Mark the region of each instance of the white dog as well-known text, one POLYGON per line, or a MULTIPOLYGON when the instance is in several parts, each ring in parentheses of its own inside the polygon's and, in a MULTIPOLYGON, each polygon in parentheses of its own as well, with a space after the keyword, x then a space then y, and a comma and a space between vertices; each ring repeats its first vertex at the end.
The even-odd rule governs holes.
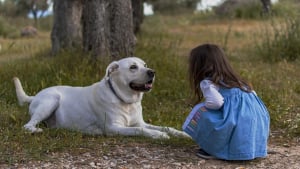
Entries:
POLYGON ((42 121, 46 122, 47 126, 54 128, 63 128, 80 131, 86 133, 92 134, 115 135, 124 135, 128 136, 141 135, 153 138, 169 138, 168 133, 175 136, 190 137, 185 133, 170 127, 155 126, 144 122, 142 114, 142 107, 141 102, 144 92, 151 91, 155 76, 155 71, 147 67, 144 61, 139 58, 133 57, 129 57, 110 63, 106 70, 105 76, 101 81, 86 87, 56 86, 47 88, 41 91, 35 96, 30 96, 26 95, 18 78, 14 77, 14 85, 15 83, 17 97, 20 105, 24 103, 30 103, 29 110, 31 117, 30 121, 23 127, 31 132, 42 132, 41 128, 35 126, 42 121))

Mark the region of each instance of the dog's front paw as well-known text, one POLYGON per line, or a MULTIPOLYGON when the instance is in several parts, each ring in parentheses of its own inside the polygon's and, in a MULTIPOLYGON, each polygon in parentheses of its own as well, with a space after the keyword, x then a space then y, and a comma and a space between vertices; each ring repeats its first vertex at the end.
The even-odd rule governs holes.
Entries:
POLYGON ((151 138, 156 139, 169 139, 170 138, 168 134, 164 132, 157 131, 153 131, 155 132, 151 133, 151 138))
POLYGON ((172 134, 174 136, 178 137, 191 138, 188 134, 182 131, 180 131, 176 129, 169 127, 165 130, 169 132, 168 133, 172 134))
POLYGON ((177 133, 177 134, 178 137, 182 137, 191 139, 191 136, 184 132, 180 131, 177 133))
POLYGON ((31 133, 39 133, 43 131, 43 129, 34 127, 35 126, 25 125, 24 124, 24 129, 30 132, 31 133))

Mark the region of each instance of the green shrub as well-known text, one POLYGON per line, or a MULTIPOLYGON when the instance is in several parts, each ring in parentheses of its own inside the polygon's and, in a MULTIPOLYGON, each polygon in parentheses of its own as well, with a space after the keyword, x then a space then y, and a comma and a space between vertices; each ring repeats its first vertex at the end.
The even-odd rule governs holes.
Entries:
POLYGON ((217 16, 221 17, 232 18, 237 18, 256 19, 261 18, 262 10, 261 3, 254 1, 245 1, 232 3, 231 1, 225 1, 224 3, 219 6, 214 8, 214 10, 217 16))
POLYGON ((253 1, 245 1, 233 3, 230 1, 226 1, 222 4, 221 5, 214 8, 214 13, 215 11, 216 15, 222 18, 225 17, 225 18, 252 19, 264 19, 272 17, 278 17, 295 16, 299 13, 299 9, 300 3, 289 0, 280 1, 276 3, 271 6, 271 13, 268 15, 264 15, 263 10, 262 3, 259 1, 255 1, 251 0, 253 1))
POLYGON ((4 37, 4 38, 12 36, 15 32, 15 28, 14 27, 9 25, 4 18, 0 16, 0 37, 4 37))
POLYGON ((258 55, 262 57, 265 61, 271 62, 275 62, 284 60, 289 61, 294 61, 299 58, 300 58, 300 20, 297 16, 296 18, 287 18, 282 22, 278 23, 273 21, 271 25, 271 29, 267 28, 263 31, 263 33, 262 38, 263 38, 261 43, 258 43, 257 48, 258 55))
POLYGON ((261 15, 262 11, 261 13, 262 8, 260 3, 249 3, 242 6, 241 6, 235 9, 233 15, 236 18, 241 18, 254 19, 261 18, 261 15))
POLYGON ((179 14, 183 12, 187 12, 192 13, 196 8, 196 7, 198 0, 184 0, 186 1, 178 0, 148 0, 148 4, 149 2, 152 6, 153 4, 153 9, 155 13, 166 14, 179 14))
POLYGON ((272 16, 281 17, 294 16, 294 17, 298 15, 299 13, 299 9, 300 3, 296 1, 290 0, 282 0, 272 6, 272 16))
POLYGON ((16 16, 17 8, 17 7, 14 2, 15 1, 7 0, 3 2, 1 0, 0 3, 0 14, 1 16, 10 17, 14 17, 16 16))

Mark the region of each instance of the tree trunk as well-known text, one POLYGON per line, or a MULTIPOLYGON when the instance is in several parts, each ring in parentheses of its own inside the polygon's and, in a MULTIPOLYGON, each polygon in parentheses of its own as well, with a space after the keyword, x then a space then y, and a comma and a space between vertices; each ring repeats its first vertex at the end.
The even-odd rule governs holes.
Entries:
POLYGON ((82 9, 82 1, 80 0, 54 0, 53 5, 53 9, 54 15, 53 17, 54 21, 52 30, 51 34, 52 48, 52 53, 55 54, 62 49, 71 49, 77 47, 81 45, 81 25, 80 25, 82 9))
POLYGON ((37 28, 38 26, 38 21, 37 10, 33 9, 32 8, 31 12, 33 16, 34 20, 35 27, 37 28))
POLYGON ((144 11, 143 4, 144 0, 131 0, 133 12, 133 19, 134 31, 135 35, 140 29, 140 25, 142 24, 144 17, 143 9, 144 11))
MULTIPOLYGON (((134 51, 135 42, 133 18, 133 13, 131 0, 62 0, 54 0, 54 23, 51 35, 52 45, 52 53, 56 54, 61 49, 71 49, 80 46, 82 41, 84 51, 91 52, 93 57, 105 56, 122 57, 131 56, 134 51), (81 27, 81 22, 82 24, 82 30, 81 27)), ((141 23, 141 18, 136 23, 141 23)), ((141 1, 138 6, 142 5, 141 1)))
POLYGON ((107 7, 109 4, 104 0, 89 0, 84 2, 83 9, 82 17, 83 33, 82 31, 83 37, 83 46, 85 51, 91 51, 93 57, 104 56, 108 56, 110 55, 109 48, 110 50, 109 35, 109 19, 107 16, 107 7))
POLYGON ((263 7, 263 13, 268 14, 271 12, 271 0, 261 0, 263 7))
POLYGON ((116 0, 112 1, 108 0, 112 3, 110 10, 110 32, 111 56, 116 57, 121 57, 132 56, 134 51, 136 40, 133 30, 133 16, 131 0, 116 0))
POLYGON ((131 2, 130 0, 88 0, 84 3, 82 19, 83 23, 83 45, 85 51, 90 51, 94 57, 104 56, 121 57, 131 56, 133 54, 135 43, 135 37, 133 31, 133 22, 131 2))

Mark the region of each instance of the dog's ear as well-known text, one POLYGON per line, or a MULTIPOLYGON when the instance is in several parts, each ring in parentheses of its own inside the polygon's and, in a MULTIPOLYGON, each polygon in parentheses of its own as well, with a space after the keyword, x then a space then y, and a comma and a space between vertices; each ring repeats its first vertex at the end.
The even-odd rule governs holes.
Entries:
POLYGON ((113 61, 115 62, 110 63, 107 68, 106 70, 106 74, 105 77, 108 77, 112 72, 116 71, 119 67, 119 65, 117 61, 113 61))

